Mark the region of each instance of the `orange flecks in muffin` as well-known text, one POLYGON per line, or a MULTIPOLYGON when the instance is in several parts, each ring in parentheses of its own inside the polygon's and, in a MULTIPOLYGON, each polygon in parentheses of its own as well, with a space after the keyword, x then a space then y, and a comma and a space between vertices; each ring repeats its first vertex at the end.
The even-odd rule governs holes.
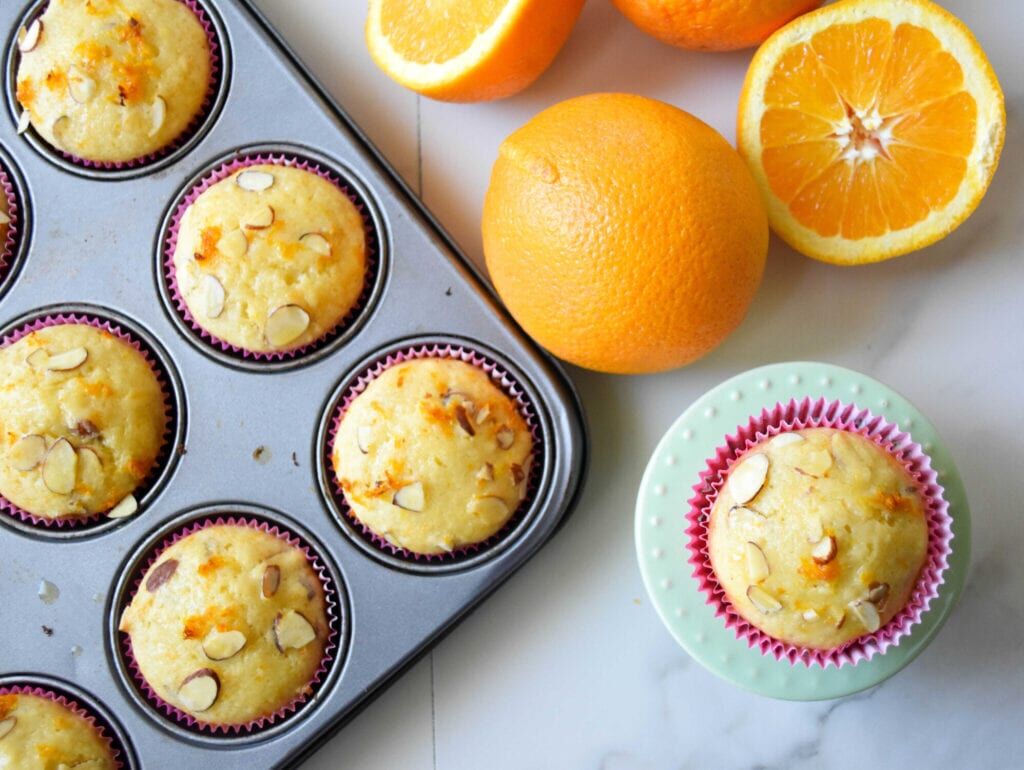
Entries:
POLYGON ((131 16, 127 23, 119 26, 117 30, 118 38, 123 42, 137 43, 142 41, 142 24, 135 16, 131 16))
POLYGON ((25 108, 30 108, 35 99, 36 94, 34 85, 31 78, 25 78, 18 82, 17 87, 16 94, 18 102, 25 108))
POLYGON ((891 493, 879 491, 875 498, 876 504, 890 512, 908 512, 911 508, 911 500, 897 493, 891 493))
POLYGON ((74 57, 88 69, 93 68, 103 60, 109 58, 112 52, 109 46, 100 43, 94 40, 90 40, 77 44, 73 50, 74 57))
POLYGON ((237 608, 233 606, 225 607, 210 606, 206 608, 202 614, 189 616, 185 621, 183 628, 183 639, 200 639, 206 636, 212 627, 222 631, 230 630, 237 621, 237 608))
POLYGON ((6 718, 9 713, 17 706, 18 694, 7 694, 5 695, 0 695, 0 719, 6 718))
POLYGON ((84 390, 91 396, 95 398, 105 398, 110 396, 113 394, 113 390, 108 383, 101 382, 85 382, 83 385, 84 390))
POLYGON ((68 81, 65 73, 58 68, 47 73, 44 82, 45 86, 52 91, 62 91, 67 89, 68 85, 68 81))
POLYGON ((143 478, 148 472, 153 462, 140 458, 131 458, 123 465, 126 471, 136 478, 143 478))
POLYGON ((72 765, 77 763, 79 759, 78 755, 73 755, 51 744, 40 743, 35 745, 36 753, 40 759, 48 761, 50 766, 67 765, 72 765))
POLYGON ((200 242, 199 249, 195 251, 194 258, 198 261, 204 261, 212 257, 217 251, 217 244, 221 237, 221 228, 216 226, 211 226, 202 229, 200 235, 200 242))
POLYGON ((226 560, 222 557, 215 554, 198 566, 197 572, 204 577, 208 577, 226 564, 226 560))
POLYGON ((838 576, 840 571, 838 559, 834 559, 826 564, 819 564, 809 557, 803 557, 800 564, 799 573, 809 580, 828 581, 834 581, 838 576))
POLYGON ((130 61, 117 63, 114 67, 114 73, 118 83, 117 89, 121 105, 139 102, 145 95, 145 86, 147 78, 153 69, 150 64, 130 61))
POLYGON ((293 259, 300 249, 300 243, 293 241, 276 241, 274 244, 276 247, 278 254, 283 258, 287 260, 293 259))

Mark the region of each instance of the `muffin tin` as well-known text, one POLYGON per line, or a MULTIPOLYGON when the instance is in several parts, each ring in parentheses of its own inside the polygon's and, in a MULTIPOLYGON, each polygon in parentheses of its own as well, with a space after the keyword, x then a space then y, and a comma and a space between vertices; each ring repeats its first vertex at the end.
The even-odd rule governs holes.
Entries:
POLYGON ((7 114, 0 116, 0 162, 17 188, 21 214, 20 238, 0 292, 0 333, 43 315, 83 313, 110 318, 146 341, 168 371, 176 423, 173 451, 134 517, 81 528, 42 528, 0 515, 0 596, 8 622, 0 632, 5 682, 54 681, 107 715, 125 744, 126 766, 286 767, 297 764, 405 670, 537 551, 553 535, 574 505, 585 473, 588 448, 579 400, 561 369, 524 337, 476 271, 342 110, 335 105, 247 0, 199 0, 217 34, 222 74, 208 119, 182 147, 148 165, 119 169, 87 168, 68 161, 31 134, 16 135, 18 109, 12 94, 17 29, 45 4, 3 2, 0 23, 5 49, 7 114), (260 518, 299 535, 318 553, 338 589, 340 648, 314 695, 294 714, 265 729, 238 735, 212 735, 175 723, 145 700, 126 665, 116 626, 132 577, 155 543, 172 530, 195 519, 224 514, 260 518), (324 448, 330 415, 351 377, 393 349, 423 345, 454 345, 476 351, 506 370, 534 409, 541 448, 530 506, 499 539, 467 558, 434 563, 406 561, 369 545, 345 526, 330 492, 324 448), (327 165, 363 199, 376 236, 379 263, 374 284, 359 317, 337 338, 306 356, 257 362, 222 353, 182 324, 167 294, 162 272, 165 229, 177 199, 204 170, 234 155, 269 151, 305 157, 327 165))

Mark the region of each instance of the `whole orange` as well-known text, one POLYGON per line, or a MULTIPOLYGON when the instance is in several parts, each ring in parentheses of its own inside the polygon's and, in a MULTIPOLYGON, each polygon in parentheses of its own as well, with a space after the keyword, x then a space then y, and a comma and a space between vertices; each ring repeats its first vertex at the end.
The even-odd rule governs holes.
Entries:
POLYGON ((484 203, 482 230, 487 266, 497 291, 524 330, 557 356, 583 367, 613 373, 655 372, 685 365, 713 349, 741 322, 761 280, 768 242, 767 218, 756 184, 739 155, 716 131, 684 111, 655 100, 628 94, 596 94, 569 99, 545 110, 507 138, 500 147, 484 203))
POLYGON ((715 50, 732 50, 754 46, 762 42, 773 32, 799 15, 820 6, 824 0, 612 0, 621 12, 643 31, 669 44, 688 49, 715 50))

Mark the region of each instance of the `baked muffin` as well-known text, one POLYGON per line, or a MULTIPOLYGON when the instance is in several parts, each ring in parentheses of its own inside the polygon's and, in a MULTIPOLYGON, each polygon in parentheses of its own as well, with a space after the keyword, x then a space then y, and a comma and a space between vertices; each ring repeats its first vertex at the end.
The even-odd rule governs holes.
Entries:
MULTIPOLYGON (((11 220, 7 196, 4 193, 2 188, 0 188, 0 261, 4 256, 4 252, 6 248, 6 242, 9 231, 11 220)), ((0 179, 3 179, 3 170, 0 166, 0 179)))
POLYGON ((17 73, 17 100, 28 113, 35 131, 49 144, 72 155, 94 162, 122 162, 140 159, 171 144, 189 127, 204 105, 211 78, 211 55, 206 31, 193 12, 179 0, 51 0, 39 19, 19 32, 20 58, 17 73))
POLYGON ((163 448, 168 420, 161 383, 142 353, 125 341, 107 331, 84 323, 68 323, 38 329, 0 350, 0 370, 5 374, 0 389, 0 495, 23 510, 40 518, 79 517, 105 512, 117 515, 135 512, 132 494, 149 475, 163 448))
POLYGON ((260 353, 291 350, 315 342, 340 324, 362 294, 367 266, 367 246, 362 216, 350 199, 335 184, 310 171, 283 165, 257 165, 244 168, 210 186, 186 209, 180 223, 172 264, 179 292, 195 322, 213 336, 236 347, 260 353))
POLYGON ((353 516, 372 532, 398 547, 417 554, 441 554, 488 539, 506 524, 525 497, 533 445, 531 433, 515 402, 480 368, 453 358, 427 358, 403 361, 388 368, 369 383, 345 410, 332 447, 333 467, 353 516))
POLYGON ((117 766, 111 745, 85 717, 50 698, 26 693, 9 693, 0 695, 0 767, 22 770, 52 770, 56 768, 74 768, 84 770, 112 770, 117 766))
POLYGON ((145 681, 161 699, 205 724, 238 725, 272 715, 310 692, 311 683, 322 662, 329 634, 324 587, 303 550, 264 530, 242 524, 224 524, 204 527, 166 548, 147 571, 134 597, 123 613, 119 628, 131 637, 132 654, 145 681))
POLYGON ((824 427, 782 433, 749 449, 733 465, 712 509, 709 525, 709 550, 712 567, 732 606, 744 619, 770 636, 795 645, 818 650, 836 648, 887 624, 907 603, 926 559, 928 535, 924 500, 908 471, 882 447, 858 434, 824 427))

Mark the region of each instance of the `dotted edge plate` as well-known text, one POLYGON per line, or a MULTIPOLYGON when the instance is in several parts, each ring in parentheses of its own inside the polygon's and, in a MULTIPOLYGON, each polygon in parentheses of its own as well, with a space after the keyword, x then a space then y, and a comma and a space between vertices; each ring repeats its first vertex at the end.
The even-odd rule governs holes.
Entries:
POLYGON ((810 701, 842 697, 878 685, 910 664, 935 637, 962 593, 970 562, 971 522, 965 490, 955 464, 933 425, 901 395, 866 375, 834 365, 814 362, 789 362, 756 368, 738 375, 711 389, 684 411, 659 442, 643 475, 637 499, 635 530, 637 556, 645 588, 662 621, 679 644, 703 667, 731 683, 765 696, 788 700, 810 701), (809 396, 841 400, 870 410, 907 430, 930 456, 949 505, 954 537, 944 582, 921 622, 893 648, 855 665, 824 668, 778 660, 746 645, 714 612, 692 574, 693 566, 688 563, 686 520, 691 495, 708 458, 738 426, 767 406, 809 396))

